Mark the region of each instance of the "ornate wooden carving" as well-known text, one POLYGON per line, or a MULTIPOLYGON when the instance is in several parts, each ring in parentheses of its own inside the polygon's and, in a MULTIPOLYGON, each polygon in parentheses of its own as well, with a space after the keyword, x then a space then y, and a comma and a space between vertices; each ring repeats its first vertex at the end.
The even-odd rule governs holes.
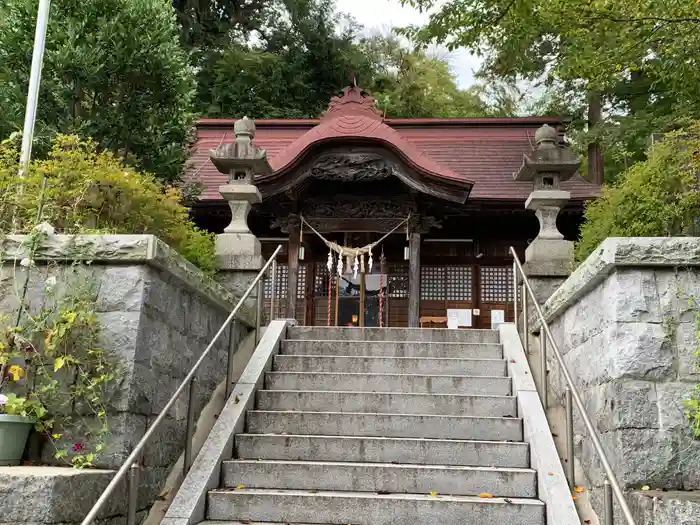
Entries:
POLYGON ((362 182, 382 180, 393 175, 393 163, 376 153, 330 153, 319 156, 307 171, 311 177, 321 180, 331 180, 345 182, 362 182))
MULTIPOLYGON (((301 206, 301 212, 306 220, 316 229, 320 232, 341 231, 372 232, 387 232, 393 228, 401 221, 411 216, 409 228, 412 232, 426 232, 433 228, 440 228, 442 224, 433 216, 418 216, 415 203, 408 200, 393 200, 379 199, 371 200, 341 198, 334 200, 313 198, 302 201, 301 206)), ((290 232, 290 221, 296 220, 295 214, 285 215, 280 214, 273 218, 269 224, 272 229, 280 229, 285 233, 290 232)))

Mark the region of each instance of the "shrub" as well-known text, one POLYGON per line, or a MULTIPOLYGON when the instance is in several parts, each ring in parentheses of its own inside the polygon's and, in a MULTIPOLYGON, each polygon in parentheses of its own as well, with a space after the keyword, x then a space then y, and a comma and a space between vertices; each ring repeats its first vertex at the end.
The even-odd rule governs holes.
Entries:
POLYGON ((151 174, 137 171, 125 165, 109 151, 98 152, 95 142, 72 136, 57 136, 47 158, 35 161, 21 180, 17 174, 19 156, 15 139, 7 140, 0 147, 0 231, 28 234, 36 223, 36 216, 42 192, 44 193, 42 220, 52 224, 59 233, 110 233, 155 234, 204 271, 214 272, 214 236, 196 227, 189 217, 188 209, 183 205, 180 189, 164 185, 151 174), (45 176, 47 184, 42 188, 45 176))
POLYGON ((601 197, 586 206, 585 221, 575 248, 575 261, 581 264, 606 237, 661 236, 676 236, 695 235, 700 217, 700 192, 698 188, 698 177, 700 173, 700 121, 689 129, 666 136, 662 142, 656 144, 649 150, 647 160, 635 164, 625 171, 615 184, 604 187, 601 197))

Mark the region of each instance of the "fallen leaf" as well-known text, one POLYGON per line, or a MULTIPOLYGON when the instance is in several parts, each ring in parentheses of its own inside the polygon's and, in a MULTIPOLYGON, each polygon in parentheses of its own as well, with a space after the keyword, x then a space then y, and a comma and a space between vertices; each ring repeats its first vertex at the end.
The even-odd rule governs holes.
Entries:
POLYGON ((240 398, 237 394, 234 398, 234 403, 237 404, 240 402, 240 398))
POLYGON ((575 500, 578 498, 577 494, 572 494, 572 499, 575 500))
POLYGON ((574 489, 575 492, 577 493, 581 493, 585 491, 585 489, 581 486, 576 486, 574 489))
POLYGON ((478 495, 481 498, 490 499, 488 498, 493 498, 495 497, 491 494, 487 492, 483 492, 478 495))
POLYGON ((650 487, 647 485, 645 485, 641 487, 642 492, 643 491, 647 491, 650 490, 650 487))
POLYGON ((439 494, 435 491, 430 491, 429 495, 432 497, 435 497, 439 494))
POLYGON ((512 504, 513 503, 511 499, 507 498, 505 498, 502 500, 509 504, 512 504))
POLYGON ((244 489, 245 487, 245 485, 241 484, 239 484, 235 486, 235 489, 244 489))
POLYGON ((548 472, 547 475, 549 476, 553 476, 553 473, 552 472, 548 472))

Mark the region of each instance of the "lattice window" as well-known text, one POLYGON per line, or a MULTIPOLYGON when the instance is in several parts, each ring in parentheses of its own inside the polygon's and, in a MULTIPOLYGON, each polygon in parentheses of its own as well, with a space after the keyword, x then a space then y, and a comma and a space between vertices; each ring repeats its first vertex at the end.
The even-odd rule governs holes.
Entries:
POLYGON ((329 272, 326 263, 319 263, 321 262, 315 264, 314 289, 314 297, 328 297, 328 286, 329 272))
POLYGON ((439 267, 425 266, 421 268, 421 283, 420 298, 423 300, 446 300, 447 291, 446 280, 446 267, 439 267))
POLYGON ((388 275, 386 276, 388 289, 387 293, 390 298, 408 298, 409 286, 407 267, 399 265, 400 266, 389 266, 386 270, 388 275))
MULTIPOLYGON (((276 288, 276 298, 286 298, 288 291, 288 265, 278 264, 277 267, 277 274, 275 286, 276 288)), ((297 295, 298 299, 304 299, 306 292, 307 266, 302 264, 298 268, 297 295)), ((272 285, 271 280, 269 277, 265 279, 264 286, 264 299, 271 299, 271 289, 272 285)))
POLYGON ((512 302, 513 298, 513 282, 512 267, 508 266, 485 266, 480 268, 481 288, 481 300, 484 302, 490 302, 499 303, 512 302))
POLYGON ((472 268, 468 266, 455 266, 451 267, 446 267, 446 299, 458 301, 472 301, 472 289, 473 283, 472 268))
MULTIPOLYGON (((279 299, 287 296, 288 284, 288 269, 287 265, 277 264, 277 272, 275 285, 276 291, 276 298, 279 299)), ((272 296, 272 280, 269 276, 265 279, 264 290, 264 298, 269 300, 272 296)))
POLYGON ((298 268, 297 293, 297 299, 304 299, 306 296, 307 271, 307 265, 301 263, 298 268))

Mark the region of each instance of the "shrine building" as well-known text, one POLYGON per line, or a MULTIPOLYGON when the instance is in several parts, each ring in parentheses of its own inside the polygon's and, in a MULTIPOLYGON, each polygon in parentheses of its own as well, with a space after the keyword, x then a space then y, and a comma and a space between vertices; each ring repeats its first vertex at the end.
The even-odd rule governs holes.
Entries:
MULTIPOLYGON (((534 238, 544 238, 538 250, 547 250, 546 239, 576 240, 586 201, 597 196, 601 188, 586 181, 578 173, 579 163, 564 143, 564 119, 553 117, 483 118, 385 118, 372 97, 358 87, 349 87, 332 99, 320 119, 255 120, 203 119, 197 123, 198 137, 190 179, 201 183, 203 191, 193 210, 194 222, 212 232, 246 234, 245 218, 250 231, 260 241, 261 255, 266 260, 279 244, 283 245, 275 282, 277 316, 295 318, 304 325, 407 326, 446 327, 448 311, 470 312, 461 324, 477 328, 490 328, 494 319, 513 320, 513 271, 508 249, 513 245, 522 260, 534 238), (228 202, 237 183, 248 184, 243 211, 228 202), (539 191, 545 200, 531 197, 539 191)), ((265 291, 268 301, 271 295, 269 281, 265 291)))

